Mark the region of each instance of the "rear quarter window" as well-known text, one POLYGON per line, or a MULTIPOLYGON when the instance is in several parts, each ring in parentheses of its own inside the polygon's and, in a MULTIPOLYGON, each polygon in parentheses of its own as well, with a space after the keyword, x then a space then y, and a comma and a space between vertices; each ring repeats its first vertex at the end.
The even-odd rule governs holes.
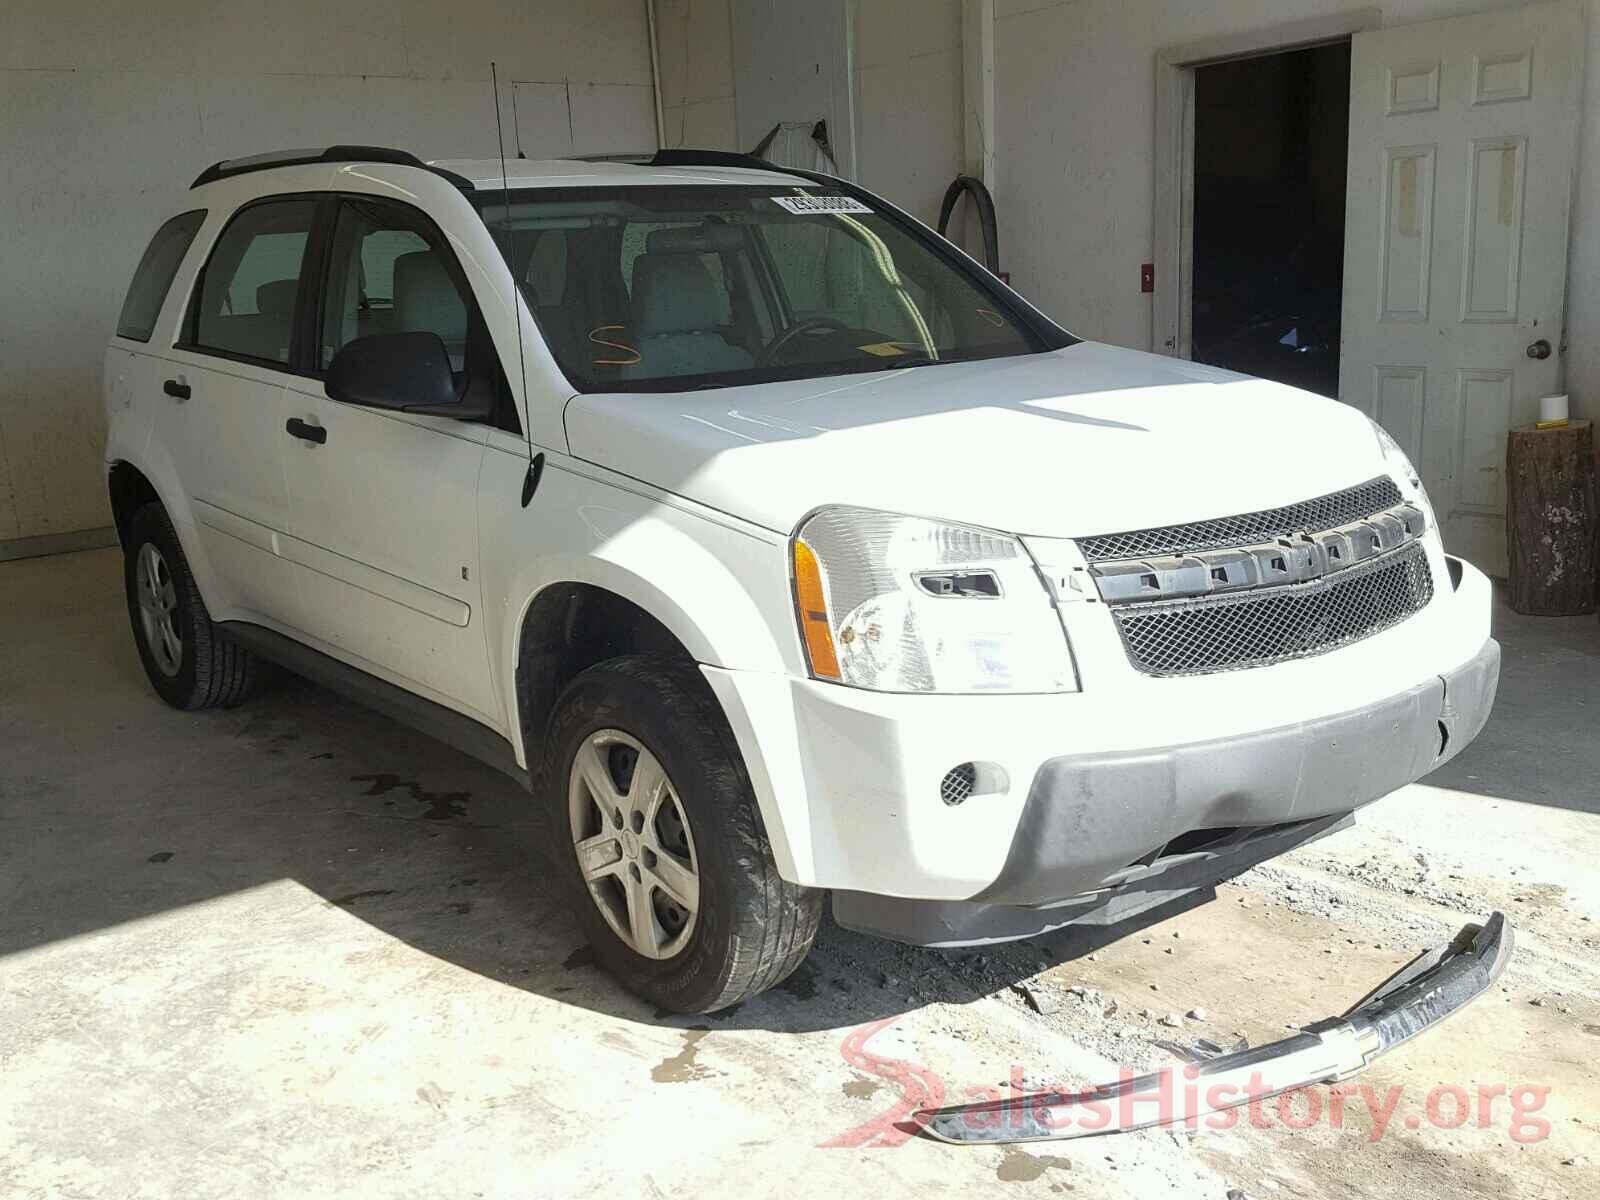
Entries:
POLYGON ((206 216, 206 210, 193 210, 172 218, 160 227, 149 244, 136 269, 117 323, 116 336, 144 342, 149 340, 176 272, 206 216))

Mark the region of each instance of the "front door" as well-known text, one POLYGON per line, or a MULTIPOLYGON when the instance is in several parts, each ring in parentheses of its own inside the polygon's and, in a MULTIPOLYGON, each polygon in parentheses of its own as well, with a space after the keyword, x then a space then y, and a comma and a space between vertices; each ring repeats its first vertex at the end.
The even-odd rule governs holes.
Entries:
POLYGON ((290 382, 284 394, 288 416, 299 423, 284 460, 291 505, 291 553, 300 567, 301 629, 342 658, 500 729, 504 720, 490 680, 479 585, 476 503, 486 429, 485 425, 360 407, 328 399, 321 378, 336 351, 355 338, 394 332, 434 331, 443 339, 464 388, 481 367, 480 322, 449 246, 424 216, 409 206, 375 198, 344 196, 335 205, 313 373, 290 382))
POLYGON ((1539 397, 1560 390, 1566 265, 1584 40, 1578 6, 1564 1, 1356 34, 1353 43, 1340 398, 1374 416, 1406 450, 1422 473, 1449 549, 1496 575, 1506 574, 1504 445, 1509 427, 1536 419, 1539 397))

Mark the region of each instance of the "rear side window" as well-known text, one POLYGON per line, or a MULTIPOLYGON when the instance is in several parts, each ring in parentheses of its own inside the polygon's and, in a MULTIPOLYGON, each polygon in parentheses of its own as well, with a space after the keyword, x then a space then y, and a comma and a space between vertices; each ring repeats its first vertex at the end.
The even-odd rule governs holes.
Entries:
POLYGON ((203 273, 193 316, 191 343, 197 349, 216 351, 227 355, 285 365, 289 364, 294 320, 306 250, 318 204, 315 198, 268 201, 252 205, 236 215, 218 239, 203 273))
POLYGON ((177 270, 206 216, 205 210, 194 210, 172 218, 160 227, 149 244, 136 269, 117 323, 117 336, 147 343, 153 332, 155 323, 177 270))

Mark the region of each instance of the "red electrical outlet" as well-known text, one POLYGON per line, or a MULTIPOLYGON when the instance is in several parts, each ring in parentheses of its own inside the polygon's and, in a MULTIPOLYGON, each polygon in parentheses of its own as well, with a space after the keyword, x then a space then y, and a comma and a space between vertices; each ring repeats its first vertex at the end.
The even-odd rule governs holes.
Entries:
POLYGON ((1155 265, 1151 263, 1141 264, 1140 277, 1140 289, 1142 293, 1153 293, 1155 284, 1155 265))

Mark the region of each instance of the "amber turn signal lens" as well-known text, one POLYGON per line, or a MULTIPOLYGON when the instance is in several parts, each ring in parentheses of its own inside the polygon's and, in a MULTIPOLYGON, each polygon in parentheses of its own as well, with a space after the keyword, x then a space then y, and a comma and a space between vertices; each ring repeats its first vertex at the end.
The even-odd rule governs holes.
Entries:
POLYGON ((794 570, 798 615, 811 671, 815 676, 836 680, 840 678, 839 665, 830 627, 820 566, 814 553, 804 542, 797 539, 793 542, 794 570))

